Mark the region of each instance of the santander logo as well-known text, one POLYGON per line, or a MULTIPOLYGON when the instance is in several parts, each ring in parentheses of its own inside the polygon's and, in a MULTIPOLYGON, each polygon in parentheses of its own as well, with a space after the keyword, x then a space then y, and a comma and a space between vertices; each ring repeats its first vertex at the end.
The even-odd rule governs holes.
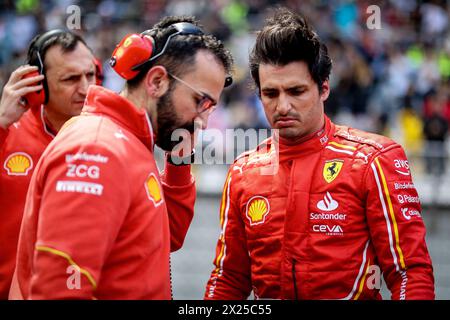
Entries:
POLYGON ((332 211, 338 208, 339 204, 338 202, 334 200, 329 192, 327 192, 323 200, 321 200, 317 203, 317 207, 319 210, 326 211, 332 211))

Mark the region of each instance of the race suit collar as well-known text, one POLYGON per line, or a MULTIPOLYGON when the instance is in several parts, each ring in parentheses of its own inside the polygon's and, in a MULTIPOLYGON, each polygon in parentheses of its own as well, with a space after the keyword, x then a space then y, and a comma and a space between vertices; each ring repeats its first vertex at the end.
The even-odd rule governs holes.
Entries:
POLYGON ((307 137, 299 143, 294 145, 290 145, 283 143, 283 139, 279 137, 279 152, 280 160, 287 160, 295 158, 301 155, 317 152, 324 148, 329 139, 334 133, 334 125, 327 116, 323 116, 325 117, 325 123, 323 128, 307 137))
POLYGON ((45 117, 44 112, 44 105, 40 105, 42 106, 30 108, 23 116, 23 120, 28 119, 29 122, 46 136, 47 136, 51 139, 53 139, 57 133, 57 132, 48 122, 45 117))
POLYGON ((108 89, 95 85, 91 85, 88 90, 86 101, 81 114, 93 114, 104 115, 110 118, 131 132, 151 151, 153 151, 154 145, 154 138, 153 131, 150 120, 147 114, 143 109, 139 109, 127 99, 108 89))

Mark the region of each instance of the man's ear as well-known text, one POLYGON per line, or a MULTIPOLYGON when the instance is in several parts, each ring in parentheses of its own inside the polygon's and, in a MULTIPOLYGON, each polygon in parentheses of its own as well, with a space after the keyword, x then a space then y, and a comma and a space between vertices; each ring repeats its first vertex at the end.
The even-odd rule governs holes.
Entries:
POLYGON ((146 90, 149 96, 155 98, 159 98, 164 95, 167 91, 169 87, 169 76, 166 69, 162 66, 157 65, 151 68, 147 73, 144 81, 146 90))
POLYGON ((322 89, 320 93, 320 98, 322 101, 326 101, 329 96, 330 93, 329 80, 325 80, 322 84, 322 89))

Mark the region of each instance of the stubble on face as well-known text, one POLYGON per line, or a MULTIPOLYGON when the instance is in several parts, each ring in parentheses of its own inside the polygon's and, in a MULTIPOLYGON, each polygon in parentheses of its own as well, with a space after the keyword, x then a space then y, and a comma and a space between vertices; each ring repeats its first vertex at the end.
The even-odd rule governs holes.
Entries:
POLYGON ((173 133, 177 130, 186 130, 189 134, 193 134, 195 130, 195 126, 194 121, 183 123, 181 121, 174 109, 173 102, 173 89, 169 87, 169 90, 158 100, 157 105, 157 127, 156 144, 162 149, 169 152, 173 150, 175 146, 181 142, 178 140, 172 141, 173 133))
POLYGON ((319 91, 316 83, 311 76, 306 63, 302 61, 298 61, 283 65, 261 64, 259 67, 260 87, 261 98, 267 118, 272 127, 279 130, 279 136, 292 142, 297 142, 322 128, 324 123, 323 102, 327 97, 327 94, 323 95, 319 91))

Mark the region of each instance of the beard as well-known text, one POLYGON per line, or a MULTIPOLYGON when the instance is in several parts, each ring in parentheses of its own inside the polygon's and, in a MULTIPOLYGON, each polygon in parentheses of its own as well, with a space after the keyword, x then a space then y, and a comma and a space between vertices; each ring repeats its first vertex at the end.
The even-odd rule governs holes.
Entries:
POLYGON ((175 130, 182 129, 187 130, 191 136, 195 130, 195 125, 193 120, 190 122, 182 122, 179 118, 173 107, 172 90, 169 89, 157 102, 157 127, 156 144, 162 149, 166 151, 171 152, 181 141, 184 138, 180 136, 178 140, 172 139, 172 135, 175 130))

